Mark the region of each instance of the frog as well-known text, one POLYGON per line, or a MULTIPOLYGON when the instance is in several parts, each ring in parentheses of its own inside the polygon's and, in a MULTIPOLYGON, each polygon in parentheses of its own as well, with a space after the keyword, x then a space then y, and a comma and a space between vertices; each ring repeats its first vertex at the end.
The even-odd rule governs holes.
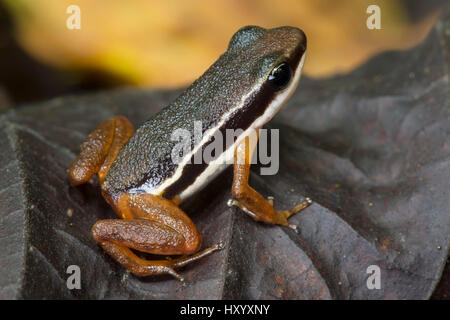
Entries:
POLYGON ((102 196, 119 218, 98 220, 91 229, 91 236, 109 256, 131 273, 139 277, 167 274, 183 282, 185 278, 176 270, 225 247, 223 241, 202 250, 202 236, 193 221, 180 207, 184 200, 199 192, 229 165, 233 165, 232 197, 228 202, 228 206, 237 207, 258 222, 295 228, 287 219, 307 207, 313 202, 308 197, 288 210, 275 210, 272 197, 265 198, 249 185, 251 159, 263 126, 272 119, 297 88, 306 56, 307 39, 305 33, 297 27, 285 26, 273 28, 265 28, 257 26, 246 26, 239 29, 232 37, 224 53, 196 80, 172 102, 153 115, 136 130, 126 117, 118 115, 99 124, 87 137, 80 147, 80 153, 67 169, 68 180, 72 188, 87 183, 97 176, 102 196), (211 144, 213 135, 232 129, 239 132, 216 158, 231 157, 231 163, 221 163, 216 161, 196 163, 193 157, 211 144), (174 162, 172 156, 174 145, 172 134, 178 128, 184 128, 190 132, 194 131, 194 121, 202 124, 202 138, 190 142, 192 148, 174 162), (161 256, 161 260, 142 257, 139 253, 161 256), (253 133, 257 139, 250 139, 253 133))

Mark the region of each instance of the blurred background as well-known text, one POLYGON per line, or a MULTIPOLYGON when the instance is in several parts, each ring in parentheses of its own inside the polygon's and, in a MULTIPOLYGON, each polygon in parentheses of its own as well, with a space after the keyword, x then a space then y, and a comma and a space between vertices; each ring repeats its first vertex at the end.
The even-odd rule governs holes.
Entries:
POLYGON ((38 101, 61 95, 95 91, 101 89, 128 86, 136 86, 150 88, 166 88, 186 86, 203 73, 226 48, 230 38, 236 30, 245 25, 256 25, 267 27, 290 25, 302 28, 308 36, 308 56, 303 73, 310 77, 329 77, 339 73, 349 72, 377 53, 387 50, 409 48, 421 42, 429 31, 447 0, 206 0, 45 0, 0 0, 0 111, 25 103, 38 101), (377 4, 381 9, 381 30, 369 30, 366 26, 367 6, 377 4), (68 29, 65 22, 71 14, 65 12, 70 5, 78 5, 81 10, 81 29, 68 29))

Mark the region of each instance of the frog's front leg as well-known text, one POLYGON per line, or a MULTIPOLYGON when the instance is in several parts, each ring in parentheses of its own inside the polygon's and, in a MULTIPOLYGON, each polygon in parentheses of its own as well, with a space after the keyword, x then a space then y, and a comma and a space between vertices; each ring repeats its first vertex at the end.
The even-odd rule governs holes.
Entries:
MULTIPOLYGON (((262 221, 268 223, 283 225, 296 229, 296 226, 289 224, 287 220, 290 216, 308 207, 313 202, 308 198, 301 202, 289 210, 281 211, 275 210, 273 206, 273 198, 266 199, 254 189, 249 186, 248 182, 252 155, 257 143, 257 139, 251 139, 247 136, 236 148, 234 156, 234 176, 232 188, 232 195, 237 199, 229 199, 228 206, 237 206, 247 214, 257 221, 262 221)), ((259 130, 257 129, 256 137, 259 137, 259 130)))
POLYGON ((92 229, 92 234, 94 238, 108 254, 133 274, 140 276, 145 276, 161 274, 170 274, 183 282, 183 278, 173 270, 197 260, 221 248, 221 243, 197 253, 201 246, 201 236, 191 219, 172 201, 149 194, 122 194, 113 201, 113 207, 118 215, 124 219, 108 220, 101 220, 95 223, 92 229), (162 255, 191 255, 169 260, 148 260, 140 258, 129 249, 134 249, 146 253, 162 255))

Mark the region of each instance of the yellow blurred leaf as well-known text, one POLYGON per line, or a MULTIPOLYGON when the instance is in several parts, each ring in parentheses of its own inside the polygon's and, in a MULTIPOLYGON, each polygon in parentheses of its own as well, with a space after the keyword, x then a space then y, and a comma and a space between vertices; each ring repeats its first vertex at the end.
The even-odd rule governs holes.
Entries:
POLYGON ((347 72, 381 50, 408 48, 419 42, 424 38, 438 13, 431 14, 418 25, 410 25, 400 1, 392 0, 277 0, 172 0, 168 1, 144 0, 39 0, 4 0, 15 20, 18 40, 28 52, 43 62, 63 68, 103 70, 126 79, 135 84, 163 87, 184 85, 199 76, 224 51, 231 36, 239 28, 245 25, 259 25, 265 27, 292 25, 302 28, 308 36, 308 55, 305 73, 311 76, 328 76, 338 72, 347 72), (369 30, 366 26, 366 8, 371 4, 377 4, 381 7, 382 30, 369 30), (66 27, 66 21, 70 15, 66 13, 66 8, 73 3, 81 8, 81 30, 71 30, 66 27))

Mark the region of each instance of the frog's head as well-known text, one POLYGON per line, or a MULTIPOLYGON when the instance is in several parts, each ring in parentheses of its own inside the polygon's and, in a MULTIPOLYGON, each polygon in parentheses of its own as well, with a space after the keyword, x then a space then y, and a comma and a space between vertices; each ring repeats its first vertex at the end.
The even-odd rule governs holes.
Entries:
POLYGON ((227 49, 214 64, 181 95, 174 103, 179 105, 181 109, 187 110, 184 106, 192 106, 188 112, 196 119, 208 118, 204 122, 214 123, 227 118, 227 128, 239 128, 246 129, 251 126, 261 126, 271 119, 294 91, 299 81, 306 50, 306 36, 300 29, 293 27, 282 27, 271 29, 266 29, 255 26, 248 26, 240 29, 234 34, 230 41, 227 49))
POLYGON ((258 100, 257 104, 265 106, 268 118, 264 122, 268 121, 272 117, 295 90, 300 78, 301 72, 304 62, 307 42, 306 37, 303 31, 294 27, 282 27, 271 29, 266 29, 255 26, 247 26, 238 30, 231 39, 226 52, 237 69, 241 68, 241 74, 245 74, 246 81, 249 91, 254 92, 253 98, 258 100))

